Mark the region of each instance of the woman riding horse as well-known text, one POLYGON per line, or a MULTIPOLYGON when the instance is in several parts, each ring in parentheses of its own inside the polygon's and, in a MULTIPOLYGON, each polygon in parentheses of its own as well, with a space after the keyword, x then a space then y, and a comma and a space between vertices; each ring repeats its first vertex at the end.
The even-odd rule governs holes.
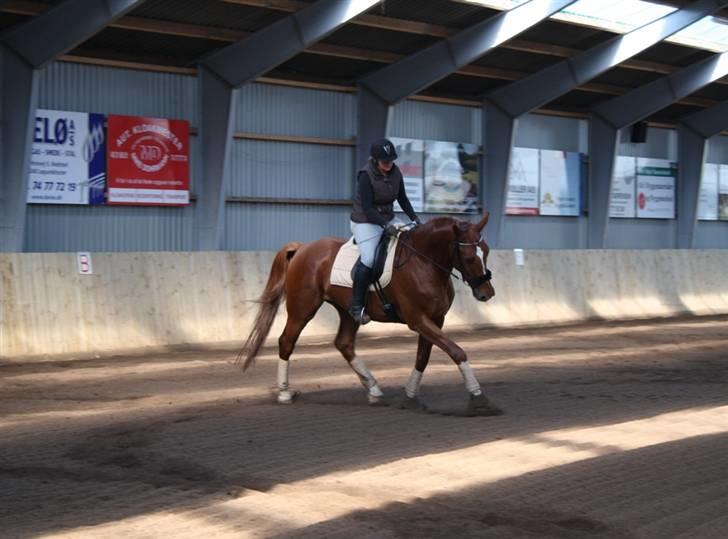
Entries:
MULTIPOLYGON (((487 265, 489 249, 481 234, 490 216, 486 213, 478 223, 471 223, 450 217, 438 217, 401 235, 395 251, 394 269, 391 281, 385 290, 400 319, 419 335, 416 362, 406 385, 405 407, 420 408, 418 398, 423 373, 428 364, 433 343, 447 353, 459 368, 469 394, 468 415, 494 415, 502 412, 485 397, 463 350, 443 332, 442 325, 455 296, 451 278, 453 269, 458 270, 478 301, 487 301, 495 295, 487 265)), ((282 298, 286 296, 287 322, 279 340, 278 387, 278 402, 286 404, 293 400, 289 387, 289 360, 299 335, 325 301, 339 312, 340 324, 334 343, 366 388, 370 404, 380 402, 383 394, 376 380, 362 360, 355 355, 355 337, 360 326, 349 313, 353 295, 348 288, 331 284, 330 277, 334 260, 345 240, 338 238, 325 238, 306 244, 292 242, 283 247, 275 256, 267 283, 260 300, 260 308, 252 331, 239 355, 244 370, 250 366, 268 335, 282 298)), ((374 320, 385 322, 391 321, 373 294, 367 310, 374 320)))
POLYGON ((398 220, 394 216, 393 204, 396 199, 404 211, 413 222, 419 224, 420 220, 414 211, 407 196, 401 172, 394 162, 398 157, 394 145, 387 139, 380 139, 371 144, 369 162, 358 172, 356 193, 354 197, 350 227, 360 251, 360 259, 355 266, 353 274, 353 296, 350 314, 358 324, 367 324, 371 318, 364 312, 366 292, 371 282, 371 275, 377 246, 383 233, 392 236, 396 234, 396 224, 398 220))

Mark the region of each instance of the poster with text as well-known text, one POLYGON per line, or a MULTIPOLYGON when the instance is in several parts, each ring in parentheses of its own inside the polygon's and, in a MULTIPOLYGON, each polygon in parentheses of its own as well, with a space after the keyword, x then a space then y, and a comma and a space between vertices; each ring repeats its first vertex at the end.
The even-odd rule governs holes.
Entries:
POLYGON ((425 204, 424 209, 428 212, 461 213, 471 213, 479 211, 479 197, 478 193, 479 173, 479 165, 478 146, 473 144, 437 141, 425 141, 425 166, 424 173, 425 185, 424 194, 425 204))
MULTIPOLYGON (((424 205, 424 141, 420 140, 400 138, 392 138, 390 139, 395 146, 398 157, 396 163, 402 173, 407 196, 415 212, 422 212, 424 205)), ((398 212, 403 211, 395 200, 394 209, 398 212)))
POLYGON ((728 165, 724 165, 720 164, 719 169, 719 220, 728 220, 728 165))
POLYGON ((539 211, 540 215, 567 216, 576 216, 580 215, 581 161, 581 154, 577 152, 568 152, 557 150, 540 150, 540 202, 539 211))
POLYGON ((711 163, 704 163, 700 187, 697 214, 697 219, 702 220, 718 220, 719 178, 719 165, 711 163))
POLYGON ((164 205, 177 206, 189 204, 189 125, 187 121, 155 118, 109 115, 108 122, 108 203, 123 205, 164 205))
POLYGON ((36 109, 29 169, 27 203, 62 204, 103 204, 105 183, 105 154, 104 115, 94 113, 76 112, 36 109))
POLYGON ((637 161, 637 218, 670 219, 675 218, 675 192, 677 172, 676 164, 664 159, 646 158, 639 157, 637 161))
POLYGON ((538 215, 539 211, 539 149, 515 147, 512 152, 506 208, 506 213, 516 215, 538 215))
POLYGON ((616 157, 612 183, 610 200, 609 217, 622 218, 634 218, 636 214, 636 184, 637 158, 629 156, 620 156, 616 157))

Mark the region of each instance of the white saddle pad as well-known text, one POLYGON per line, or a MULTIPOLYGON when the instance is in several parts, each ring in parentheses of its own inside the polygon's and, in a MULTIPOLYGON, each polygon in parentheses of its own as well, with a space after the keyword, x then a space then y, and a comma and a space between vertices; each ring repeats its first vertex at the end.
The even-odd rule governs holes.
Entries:
MULTIPOLYGON (((330 284, 350 288, 352 288, 353 284, 351 276, 351 271, 360 254, 358 246, 354 242, 352 237, 349 241, 342 245, 333 264, 330 279, 330 284)), ((397 243, 397 238, 392 238, 389 243, 387 256, 384 267, 383 273, 379 281, 383 289, 390 283, 391 279, 395 252, 397 243)), ((374 290, 374 286, 370 285, 370 290, 374 290)))

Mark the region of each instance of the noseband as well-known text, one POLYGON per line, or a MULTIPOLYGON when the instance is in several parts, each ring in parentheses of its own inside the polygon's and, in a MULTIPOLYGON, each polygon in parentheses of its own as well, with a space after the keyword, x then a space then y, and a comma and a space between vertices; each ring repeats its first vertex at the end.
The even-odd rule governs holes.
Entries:
MULTIPOLYGON (((479 246, 479 242, 462 242, 455 240, 455 248, 458 260, 462 268, 461 272, 462 276, 462 280, 466 282, 472 289, 476 289, 484 283, 490 281, 492 277, 492 274, 490 270, 486 268, 484 274, 480 276, 467 276, 465 270, 465 266, 462 260, 460 252, 461 247, 466 246, 479 246)), ((483 260, 483 266, 485 267, 485 263, 483 260)))

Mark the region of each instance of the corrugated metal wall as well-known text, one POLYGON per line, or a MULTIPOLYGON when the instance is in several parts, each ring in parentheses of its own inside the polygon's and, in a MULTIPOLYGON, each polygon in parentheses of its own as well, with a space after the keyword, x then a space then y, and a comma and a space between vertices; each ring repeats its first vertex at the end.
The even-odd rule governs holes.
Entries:
MULTIPOLYGON (((348 217, 356 167, 353 145, 325 145, 308 142, 237 139, 232 143, 225 194, 238 199, 227 202, 225 249, 275 249, 292 238, 307 241, 324 235, 348 235, 348 217), (245 200, 252 198, 287 199, 312 199, 329 203, 274 204, 245 200)), ((192 250, 195 205, 185 208, 130 208, 29 205, 26 232, 26 251, 121 250, 192 250)), ((42 70, 39 88, 39 107, 43 108, 188 119, 192 127, 200 127, 196 77, 57 62, 42 70)), ((323 138, 354 142, 356 134, 356 98, 352 93, 287 87, 267 84, 247 84, 239 92, 240 101, 234 127, 237 132, 262 135, 323 138)), ((394 136, 481 144, 481 108, 406 100, 394 107, 388 134, 394 136)), ((585 248, 585 218, 536 218, 508 216, 504 233, 507 247, 552 248, 585 248)), ((520 118, 515 145, 588 152, 588 126, 585 120, 535 115, 520 118)), ((661 248, 674 246, 674 221, 617 220, 610 221, 609 247, 661 248)), ((673 130, 649 129, 646 144, 620 144, 620 154, 677 159, 677 137, 673 130)), ((725 223, 699 223, 700 247, 726 247, 725 223)), ((200 143, 195 136, 191 137, 192 191, 201 175, 200 143)), ((728 162, 728 143, 721 138, 710 142, 709 161, 728 162)))
POLYGON ((277 249, 290 240, 310 241, 323 236, 348 236, 349 201, 352 197, 355 171, 353 142, 356 132, 356 116, 355 97, 352 93, 286 87, 274 85, 248 84, 239 91, 240 98, 234 130, 238 132, 268 135, 352 141, 352 145, 333 145, 302 142, 282 142, 236 139, 232 144, 226 181, 228 197, 319 200, 324 201, 342 201, 342 206, 307 204, 295 205, 265 204, 247 201, 227 201, 225 248, 232 250, 277 249))
MULTIPOLYGON (((63 206, 31 204, 27 212, 25 247, 27 251, 74 251, 85 250, 108 251, 164 250, 189 250, 193 248, 194 205, 186 208, 136 207, 110 207, 63 206)), ((197 78, 189 76, 93 66, 56 61, 42 70, 39 83, 39 108, 87 112, 110 113, 184 119, 189 121, 192 128, 199 125, 197 90, 197 78)), ((191 180, 193 193, 196 178, 200 176, 200 144, 193 135, 190 142, 191 180)))

